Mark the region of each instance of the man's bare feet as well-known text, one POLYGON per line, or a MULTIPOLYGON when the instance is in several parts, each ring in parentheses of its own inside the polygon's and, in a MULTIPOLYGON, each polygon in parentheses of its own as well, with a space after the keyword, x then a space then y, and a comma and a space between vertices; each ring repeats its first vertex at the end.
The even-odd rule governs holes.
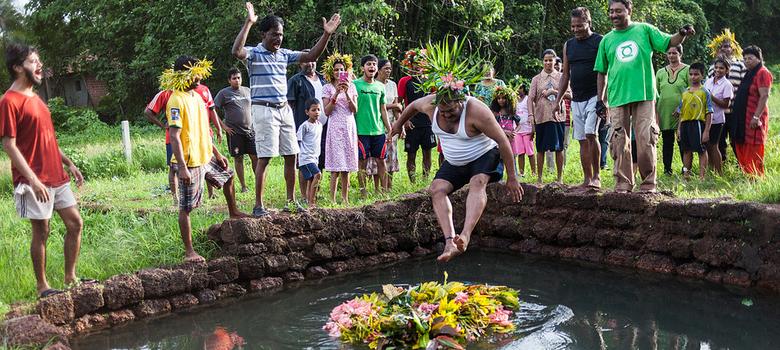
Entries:
POLYGON ((437 257, 437 262, 444 263, 449 261, 456 256, 461 254, 461 253, 451 239, 447 239, 443 253, 437 257))
POLYGON ((467 250, 470 240, 470 234, 459 234, 461 235, 456 235, 453 240, 453 242, 461 254, 467 250))
POLYGON ((193 251, 193 252, 185 254, 185 258, 184 261, 187 262, 206 262, 205 258, 193 251))
POLYGON ((229 216, 231 219, 235 219, 242 218, 250 217, 250 215, 240 211, 237 211, 239 212, 229 214, 229 216))

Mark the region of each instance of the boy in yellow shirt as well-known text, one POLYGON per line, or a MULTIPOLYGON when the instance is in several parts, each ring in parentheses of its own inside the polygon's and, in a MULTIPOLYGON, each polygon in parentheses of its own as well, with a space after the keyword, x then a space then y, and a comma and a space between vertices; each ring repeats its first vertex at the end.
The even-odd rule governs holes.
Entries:
POLYGON ((690 87, 683 92, 681 102, 676 112, 679 116, 677 132, 677 138, 683 153, 683 174, 687 180, 690 176, 692 166, 693 151, 699 154, 699 169, 700 179, 704 180, 708 162, 706 146, 709 141, 711 118, 713 111, 711 95, 703 86, 702 82, 707 70, 703 63, 698 62, 689 66, 689 79, 690 87))

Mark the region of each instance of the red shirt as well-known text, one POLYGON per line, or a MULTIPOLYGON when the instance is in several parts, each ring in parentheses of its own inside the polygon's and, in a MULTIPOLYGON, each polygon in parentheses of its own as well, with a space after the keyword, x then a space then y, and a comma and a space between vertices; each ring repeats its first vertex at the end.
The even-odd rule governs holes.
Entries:
MULTIPOLYGON (((50 187, 59 187, 69 182, 70 178, 64 170, 57 140, 50 112, 46 104, 36 95, 30 96, 14 91, 9 90, 0 99, 0 137, 6 137, 15 138, 17 147, 33 172, 44 185, 50 187)), ((13 182, 15 186, 21 183, 29 184, 29 180, 22 176, 16 168, 12 168, 13 182)))
POLYGON ((412 78, 411 76, 403 76, 399 81, 397 85, 398 91, 397 93, 399 98, 403 100, 405 105, 407 106, 410 104, 407 97, 406 92, 406 87, 408 83, 412 78))
MULTIPOLYGON (((157 93, 147 106, 154 114, 159 114, 164 111, 168 101, 172 93, 170 90, 164 90, 157 93)), ((213 98, 208 87, 203 84, 198 84, 194 89, 203 100, 206 105, 207 109, 211 109, 215 107, 213 98)), ((170 137, 169 130, 166 129, 165 143, 170 144, 170 137)))
POLYGON ((750 124, 753 116, 758 108, 760 96, 759 88, 771 88, 773 80, 772 74, 763 66, 756 74, 749 89, 748 94, 746 113, 745 120, 746 125, 745 130, 745 144, 765 144, 768 134, 768 107, 764 109, 763 113, 759 117, 762 123, 761 128, 757 129, 750 128, 750 124))

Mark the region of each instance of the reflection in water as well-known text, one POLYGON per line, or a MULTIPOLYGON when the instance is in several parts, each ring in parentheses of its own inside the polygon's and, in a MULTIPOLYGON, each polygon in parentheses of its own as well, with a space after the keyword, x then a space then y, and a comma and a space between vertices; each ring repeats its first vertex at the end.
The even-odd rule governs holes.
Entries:
POLYGON ((747 308, 740 303, 746 296, 717 285, 701 282, 684 282, 673 278, 639 274, 633 271, 613 270, 551 260, 475 250, 455 261, 443 266, 427 260, 408 261, 394 266, 368 272, 317 281, 270 296, 250 298, 219 307, 206 308, 148 322, 141 321, 112 331, 72 341, 74 349, 117 349, 136 348, 159 349, 209 349, 205 342, 222 327, 219 344, 240 348, 240 344, 232 339, 228 342, 224 334, 240 334, 250 349, 351 349, 330 338, 322 329, 332 308, 358 295, 381 290, 381 284, 412 284, 439 279, 446 269, 451 279, 464 282, 506 285, 519 290, 522 304, 516 319, 517 331, 509 336, 471 345, 468 349, 671 349, 678 350, 721 349, 777 349, 780 342, 780 299, 773 297, 748 295, 755 303, 747 308))
POLYGON ((235 332, 229 332, 223 327, 218 327, 204 339, 204 350, 232 350, 235 348, 242 349, 245 344, 244 339, 235 332))

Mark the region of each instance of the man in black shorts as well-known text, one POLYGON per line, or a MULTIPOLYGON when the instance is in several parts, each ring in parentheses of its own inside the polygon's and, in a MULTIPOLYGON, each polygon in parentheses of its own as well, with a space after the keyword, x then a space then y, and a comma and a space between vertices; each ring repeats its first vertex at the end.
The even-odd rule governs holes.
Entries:
MULTIPOLYGON (((462 81, 458 81, 456 85, 445 85, 437 90, 437 95, 428 95, 417 100, 408 106, 392 127, 391 136, 401 134, 404 124, 420 112, 432 122, 432 130, 441 140, 442 149, 446 159, 437 173, 429 189, 431 194, 434 211, 445 238, 445 248, 438 261, 445 262, 466 251, 473 229, 484 211, 487 201, 486 187, 488 183, 501 180, 504 164, 509 169, 515 169, 514 156, 508 139, 487 106, 465 95, 462 81), (462 233, 455 235, 451 205, 448 195, 469 183, 469 191, 466 203, 466 213, 462 233), (461 123, 465 124, 464 131, 459 128, 461 123)), ((516 202, 521 200, 523 192, 514 171, 507 171, 506 188, 511 199, 516 202)))
POLYGON ((221 109, 223 113, 224 123, 224 129, 228 136, 229 153, 233 157, 237 176, 241 185, 241 192, 247 192, 247 188, 244 175, 244 155, 249 155, 252 165, 252 169, 256 168, 257 160, 253 128, 251 126, 251 96, 249 88, 241 85, 242 81, 241 71, 236 68, 232 68, 228 74, 229 81, 230 86, 219 91, 214 100, 215 106, 221 109))
MULTIPOLYGON (((406 134, 404 145, 404 149, 407 154, 407 160, 406 165, 409 178, 412 183, 416 182, 416 157, 418 149, 422 149, 423 176, 427 179, 429 175, 432 163, 431 160, 431 149, 437 146, 436 140, 431 128, 431 121, 429 117, 423 113, 418 113, 405 123, 404 127, 406 134)), ((407 106, 425 95, 418 87, 420 80, 416 77, 407 76, 401 79, 399 83, 399 95, 407 106)))

